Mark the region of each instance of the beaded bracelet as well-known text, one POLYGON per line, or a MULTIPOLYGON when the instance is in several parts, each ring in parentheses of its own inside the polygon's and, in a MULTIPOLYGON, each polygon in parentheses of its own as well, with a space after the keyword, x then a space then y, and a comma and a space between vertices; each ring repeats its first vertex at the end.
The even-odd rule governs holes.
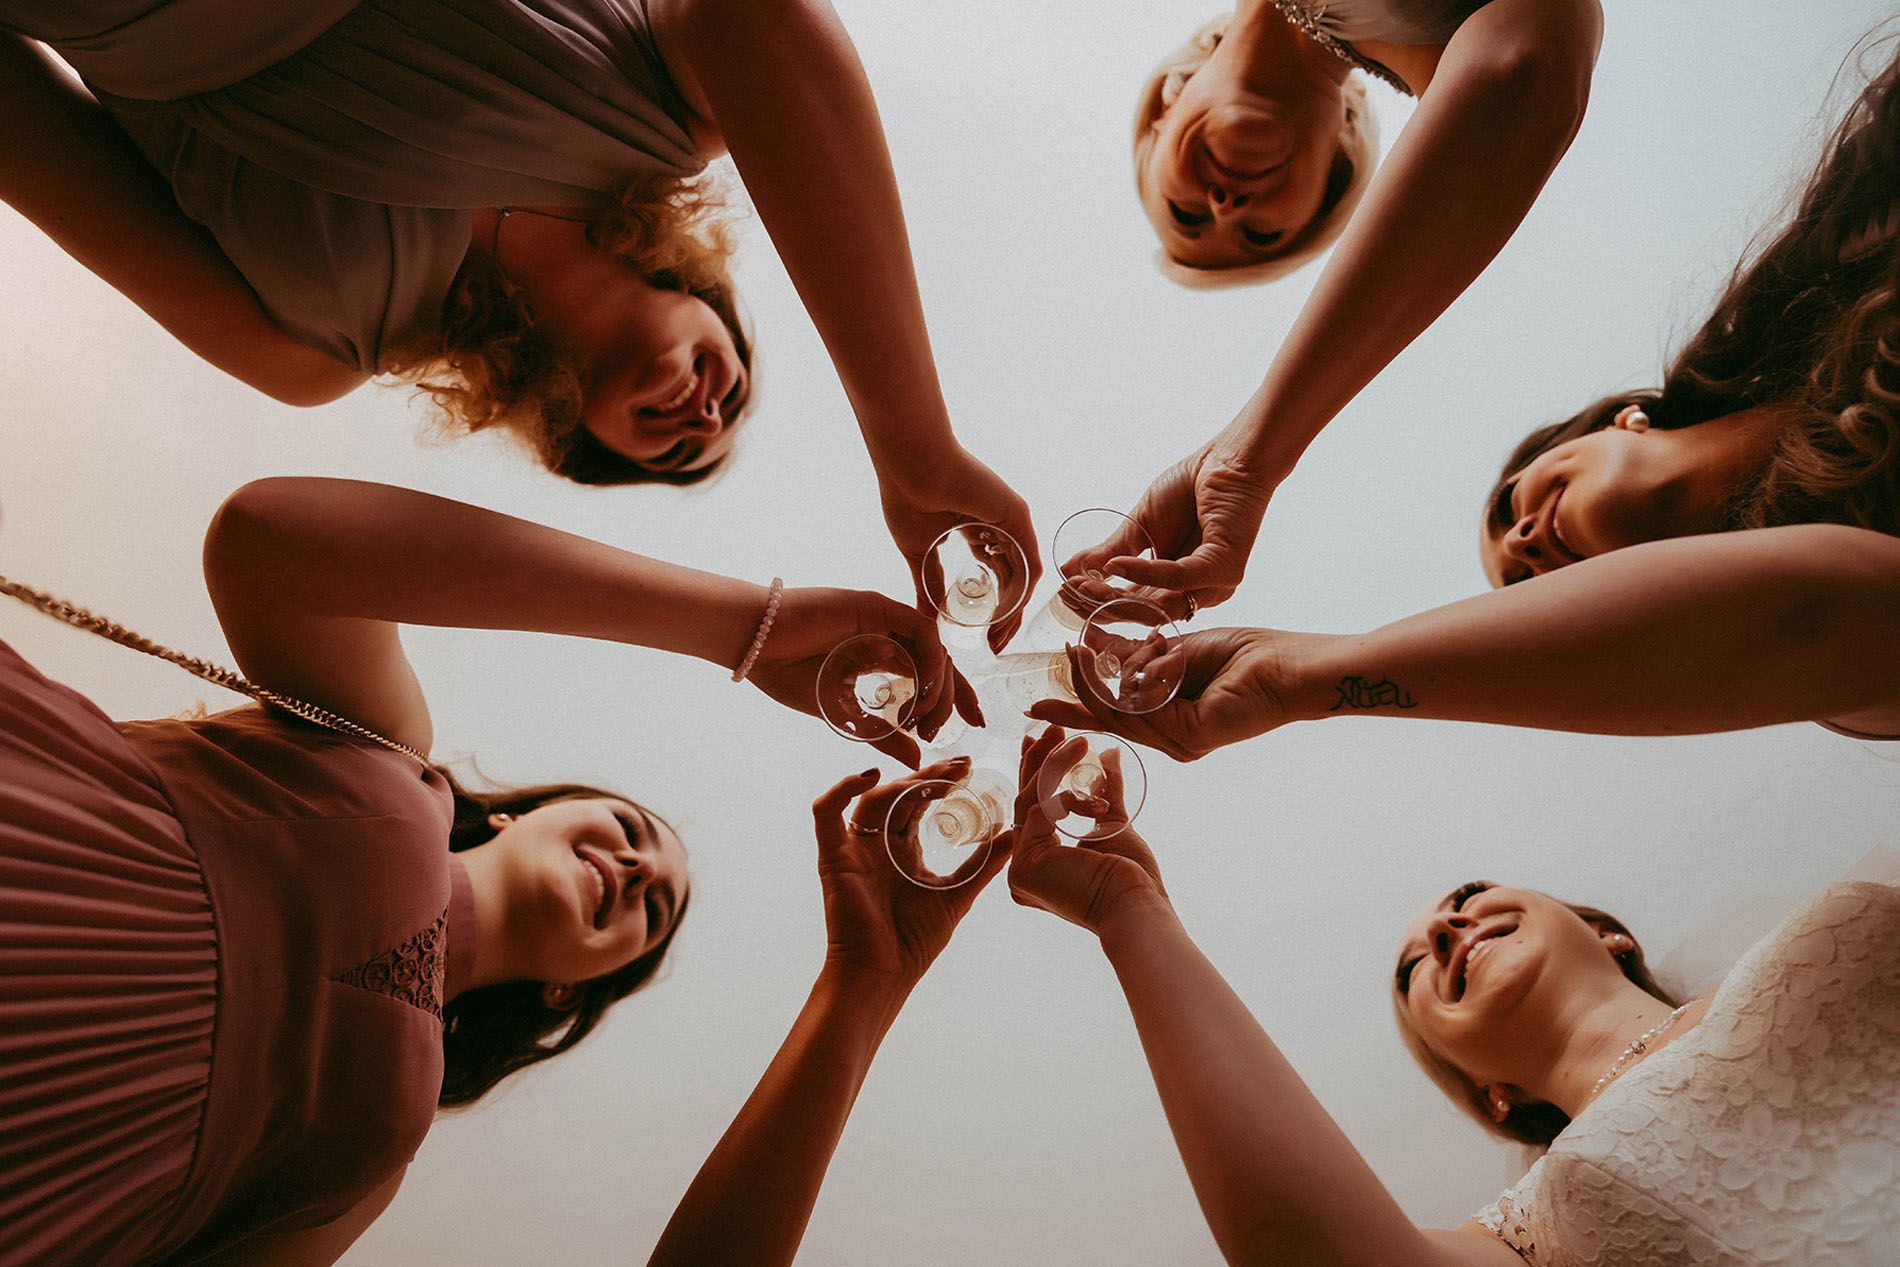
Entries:
POLYGON ((738 667, 733 673, 731 680, 735 683, 743 682, 754 666, 765 645, 773 625, 782 599, 783 585, 782 577, 774 577, 771 582, 768 600, 761 620, 754 638, 747 653, 738 667))

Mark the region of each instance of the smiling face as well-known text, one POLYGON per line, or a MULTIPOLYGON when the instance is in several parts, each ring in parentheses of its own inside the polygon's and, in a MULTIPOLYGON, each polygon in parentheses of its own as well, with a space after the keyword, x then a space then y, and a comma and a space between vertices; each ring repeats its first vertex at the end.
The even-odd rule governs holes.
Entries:
POLYGON ((1138 101, 1134 147, 1137 190, 1168 259, 1181 268, 1175 279, 1191 285, 1225 284, 1224 273, 1243 281, 1266 280, 1290 270, 1324 249, 1342 228, 1376 161, 1376 129, 1358 78, 1348 79, 1345 65, 1274 14, 1249 18, 1221 17, 1207 24, 1152 73, 1138 101))
POLYGON ((729 327, 711 306, 687 292, 657 288, 632 275, 615 288, 618 293, 562 332, 585 359, 581 424, 608 450, 648 470, 674 474, 706 469, 720 460, 732 446, 735 422, 749 395, 749 373, 729 327))
POLYGON ((1477 882, 1455 889, 1416 917, 1402 940, 1394 982, 1400 1015, 1431 1051, 1478 1084, 1515 1083, 1522 1074, 1517 1062, 1548 1039, 1567 998, 1597 977, 1610 984, 1625 976, 1605 942, 1614 932, 1595 928, 1567 905, 1540 893, 1477 882))
POLYGON ((507 936, 516 949, 515 974, 521 978, 574 983, 611 973, 657 945, 670 929, 687 894, 686 851, 673 830, 630 802, 601 797, 552 801, 510 820, 493 820, 500 830, 481 850, 496 850, 494 871, 501 879, 507 936))
POLYGON ((1671 460, 1682 438, 1679 433, 1649 429, 1640 409, 1620 410, 1611 425, 1549 448, 1499 485, 1486 512, 1480 545, 1486 575, 1494 586, 1506 585, 1633 544, 1713 529, 1716 507, 1692 504, 1671 460))

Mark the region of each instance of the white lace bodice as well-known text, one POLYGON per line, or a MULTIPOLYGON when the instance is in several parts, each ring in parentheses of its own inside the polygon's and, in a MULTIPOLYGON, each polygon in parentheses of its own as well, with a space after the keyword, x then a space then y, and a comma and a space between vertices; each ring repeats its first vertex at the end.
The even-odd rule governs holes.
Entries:
POLYGON ((1536 1267, 1761 1267, 1893 1267, 1900 1262, 1900 887, 1861 883, 1831 886, 1785 921, 1737 963, 1696 1027, 1635 1065, 1577 1117, 1519 1183, 1477 1217, 1536 1267))

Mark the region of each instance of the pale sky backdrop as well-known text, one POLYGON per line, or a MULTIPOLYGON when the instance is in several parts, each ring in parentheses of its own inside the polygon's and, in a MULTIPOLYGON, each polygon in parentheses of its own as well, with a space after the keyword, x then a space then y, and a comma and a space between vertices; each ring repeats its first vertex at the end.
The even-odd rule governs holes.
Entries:
MULTIPOLYGON (((1397 935, 1416 907, 1473 876, 1509 881, 1615 909, 1660 958, 1686 940, 1702 964, 1735 952, 1802 896, 1896 839, 1900 754, 1801 725, 1695 739, 1615 739, 1398 719, 1354 718, 1288 728, 1185 767, 1154 757, 1144 827, 1185 922, 1411 1215, 1451 1225, 1492 1199, 1520 1162, 1456 1115, 1401 1051, 1386 1000, 1397 935)), ((1479 499, 1520 434, 1611 389, 1656 381, 1660 366, 1817 151, 1842 56, 1892 8, 1883 0, 1652 0, 1612 5, 1587 123, 1515 239, 1472 289, 1329 428, 1273 502, 1242 593, 1202 621, 1353 632, 1476 592, 1479 499)), ((704 666, 634 648, 472 632, 416 631, 406 639, 433 703, 442 753, 468 753, 500 780, 581 779, 623 788, 678 824, 693 853, 695 900, 665 980, 626 1003, 582 1047, 435 1127, 392 1208, 345 1260, 351 1264, 643 1261, 680 1194, 778 1046, 819 965, 823 933, 807 805, 814 794, 873 755, 704 666)), ((226 655, 197 570, 198 541, 219 500, 251 477, 301 472, 391 481, 507 510, 655 556, 737 575, 909 591, 878 513, 869 466, 834 374, 759 225, 747 222, 737 271, 761 336, 759 405, 731 474, 706 491, 574 489, 543 475, 499 443, 431 443, 401 390, 371 387, 321 410, 281 408, 211 371, 16 217, 0 209, 1 568, 203 655, 226 655)), ((875 84, 900 179, 942 377, 960 437, 1027 496, 1044 537, 1073 508, 1129 504, 1155 473, 1226 422, 1257 382, 1317 271, 1260 289, 1190 294, 1161 277, 1131 187, 1127 136, 1136 86, 1212 10, 1186 2, 836 0, 875 84)), ((982 899, 889 1036, 838 1150, 804 1245, 808 1264, 1198 1264, 1216 1261, 1111 972, 1086 933, 1010 902, 1000 883, 982 899)), ((5 607, 0 636, 122 718, 232 701, 179 672, 5 607)), ((1373 86, 1387 145, 1411 105, 1373 86)))

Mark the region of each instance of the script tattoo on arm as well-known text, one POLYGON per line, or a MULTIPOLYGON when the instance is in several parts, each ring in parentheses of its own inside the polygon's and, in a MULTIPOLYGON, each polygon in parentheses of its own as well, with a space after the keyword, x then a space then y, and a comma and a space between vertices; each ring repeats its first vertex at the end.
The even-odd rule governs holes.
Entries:
POLYGON ((1406 709, 1416 707, 1417 701, 1413 696, 1388 678, 1383 678, 1376 682, 1370 682, 1364 677, 1348 675, 1335 686, 1336 700, 1327 711, 1332 712, 1345 708, 1363 710, 1391 707, 1406 709))

